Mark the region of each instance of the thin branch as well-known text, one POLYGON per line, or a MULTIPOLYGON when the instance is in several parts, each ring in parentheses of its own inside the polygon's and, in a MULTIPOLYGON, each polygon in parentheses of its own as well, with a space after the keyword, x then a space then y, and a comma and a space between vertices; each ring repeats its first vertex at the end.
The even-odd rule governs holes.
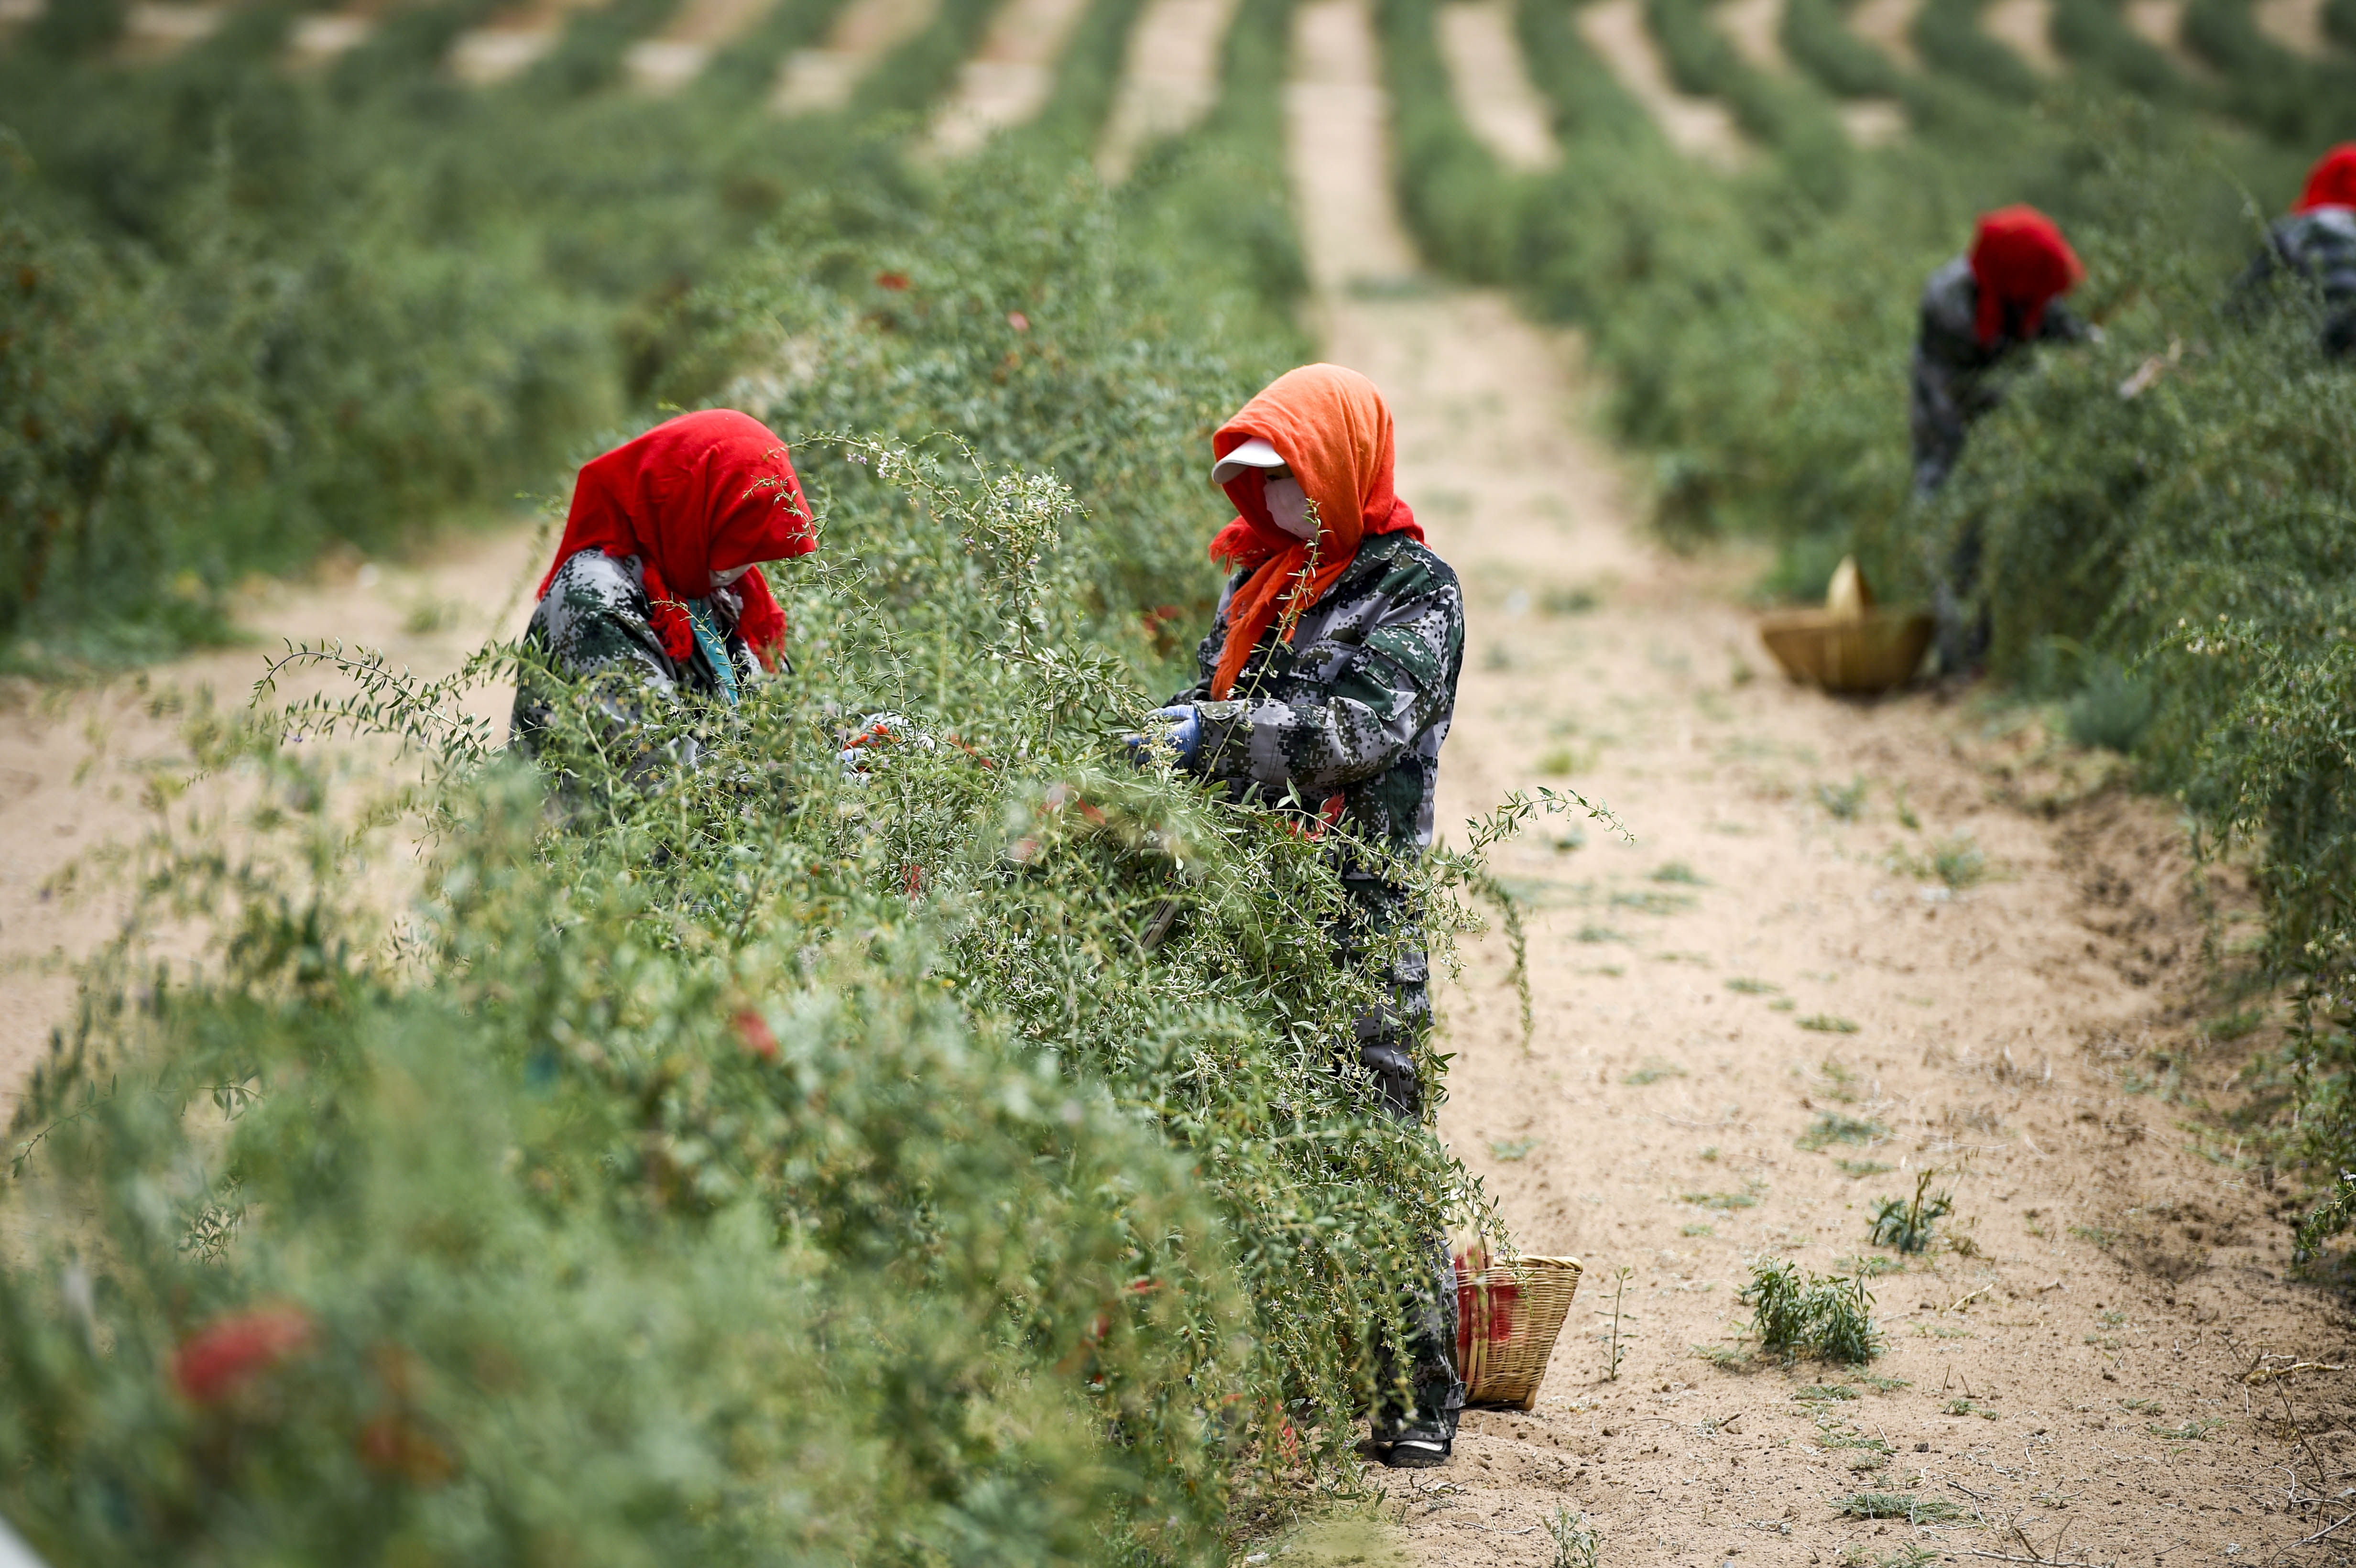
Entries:
POLYGON ((2267 1560, 2268 1564, 2280 1558, 2284 1552, 2320 1541, 2351 1522, 2356 1522, 2356 1512, 2351 1512, 2311 1535, 2280 1548, 2267 1560))

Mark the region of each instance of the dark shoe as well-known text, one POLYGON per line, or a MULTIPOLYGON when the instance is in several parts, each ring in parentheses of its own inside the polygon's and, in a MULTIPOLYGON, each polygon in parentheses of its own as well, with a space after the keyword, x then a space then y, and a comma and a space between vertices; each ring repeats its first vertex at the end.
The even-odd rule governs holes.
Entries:
POLYGON ((1415 1469, 1436 1467, 1448 1462, 1452 1451, 1452 1425, 1442 1419, 1415 1421, 1376 1435, 1377 1456, 1387 1467, 1415 1469))

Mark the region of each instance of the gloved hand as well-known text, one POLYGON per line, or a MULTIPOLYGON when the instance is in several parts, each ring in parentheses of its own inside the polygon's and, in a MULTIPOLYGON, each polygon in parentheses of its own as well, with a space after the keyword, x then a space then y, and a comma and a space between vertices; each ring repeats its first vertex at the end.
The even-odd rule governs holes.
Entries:
POLYGON ((1133 762, 1141 766, 1146 764, 1155 745, 1163 745, 1175 752, 1179 765, 1190 765, 1199 752, 1202 740, 1201 720, 1194 704, 1182 704, 1157 709, 1151 717, 1156 721, 1145 734, 1132 734, 1125 738, 1133 762))

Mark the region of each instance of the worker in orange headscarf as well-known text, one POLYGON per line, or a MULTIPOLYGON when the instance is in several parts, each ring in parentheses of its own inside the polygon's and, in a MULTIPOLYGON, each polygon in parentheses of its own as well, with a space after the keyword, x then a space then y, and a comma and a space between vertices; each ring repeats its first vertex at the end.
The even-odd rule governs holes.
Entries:
MULTIPOLYGON (((1312 365, 1280 376, 1215 433, 1213 475, 1237 512, 1211 543, 1211 556, 1234 569, 1208 635, 1199 645, 1197 683, 1160 711, 1147 751, 1164 745, 1181 764, 1226 785, 1233 796, 1297 814, 1309 832, 1340 829, 1342 873, 1355 913, 1335 939, 1345 962, 1363 961, 1372 932, 1393 935, 1389 1003, 1355 1020, 1355 1057, 1387 1115, 1419 1125, 1429 1106, 1416 1058, 1429 1028, 1428 965, 1419 944, 1397 944, 1407 898, 1386 865, 1413 859, 1431 844, 1439 752, 1450 727, 1464 640, 1463 602, 1454 572, 1427 547, 1410 508, 1395 495, 1392 416, 1371 380, 1339 366, 1312 365)), ((1453 1367, 1455 1286, 1444 1245, 1433 1237, 1431 1284, 1408 1304, 1416 1341, 1400 1356, 1383 1346, 1375 1439, 1385 1462, 1406 1468, 1437 1465, 1448 1458, 1463 1392, 1453 1367)))
MULTIPOLYGON (((2100 332, 2070 312, 2061 299, 2084 277, 2083 266, 2052 221, 2031 207, 2015 205, 1981 217, 1971 249, 1933 272, 1922 294, 1919 332, 1912 366, 1910 414, 1915 496, 1925 500, 1942 487, 1962 453, 1969 425, 1998 404, 2004 393, 1998 368, 2018 360, 2029 343, 2099 339, 2100 332)), ((1974 530, 1958 542, 1943 571, 1933 569, 1942 667, 1957 674, 1976 667, 1987 647, 1987 619, 1967 620, 1964 606, 1974 590, 1981 542, 1974 530)))
MULTIPOLYGON (((634 743, 628 732, 644 727, 650 712, 684 705, 734 707, 745 684, 781 664, 787 622, 759 564, 805 555, 816 547, 811 517, 783 441, 751 416, 725 409, 681 415, 594 459, 581 470, 561 541, 543 581, 524 643, 553 674, 587 682, 601 739, 637 773, 668 755, 691 765, 695 749, 691 739, 657 748, 634 743)), ((538 753, 552 721, 556 693, 529 670, 519 687, 511 725, 514 744, 538 753)))
POLYGON ((2238 293, 2244 296, 2271 281, 2285 275, 2304 280, 2314 291, 2322 309, 2318 339, 2328 356, 2337 358, 2356 357, 2356 142, 2332 147, 2310 170, 2300 198, 2290 214, 2269 226, 2267 245, 2244 275, 2238 293))

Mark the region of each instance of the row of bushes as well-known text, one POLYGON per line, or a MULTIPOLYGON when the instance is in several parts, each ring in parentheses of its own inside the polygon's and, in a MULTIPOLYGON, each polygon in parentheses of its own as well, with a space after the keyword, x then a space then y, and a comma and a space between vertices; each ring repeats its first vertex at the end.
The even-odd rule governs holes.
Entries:
MULTIPOLYGON (((1105 197, 1006 155, 921 206, 878 212, 866 241, 790 228, 726 286, 795 352, 736 397, 787 429, 830 421, 909 437, 954 427, 1017 460, 976 463, 959 443, 808 442, 798 456, 825 528, 820 554, 779 572, 798 667, 723 722, 691 717, 703 761, 652 792, 621 785, 589 690, 566 706, 549 745, 573 776, 564 803, 448 716, 458 695, 359 669, 357 709, 426 756, 424 784, 404 795, 434 842, 423 906, 388 926, 365 891, 385 801, 325 773, 333 750, 215 722, 202 764, 240 763, 260 795, 238 856, 201 831, 158 837, 141 868, 156 918, 196 900, 227 928, 216 970, 200 977, 146 967, 134 931, 25 1100, 0 1299, 0 1510, 59 1562, 248 1561, 258 1554, 932 1563, 1219 1562, 1238 1464, 1338 1463, 1429 1234, 1478 1205, 1477 1189, 1427 1133, 1399 1129, 1333 1051, 1376 994, 1316 933, 1344 896, 1323 845, 1126 764, 1115 737, 1163 688, 1132 581, 1211 583, 1200 547, 1219 517, 1199 477, 1207 429, 1277 363, 1264 340, 1216 330, 1261 308, 1138 256, 1105 197), (886 751, 847 777, 831 714, 904 713, 936 742, 886 751)), ((1458 920, 1438 885, 1429 923, 1443 947, 1458 920)), ((291 720, 308 737, 336 722, 316 709, 291 720)), ((496 651, 468 678, 513 670, 496 651)))
POLYGON ((1819 204, 1836 205, 1846 194, 1849 144, 1842 126, 1820 94, 1753 68, 1741 59, 1717 23, 1706 0, 1646 0, 1646 19, 1676 85, 1687 91, 1724 101, 1745 133, 1779 154, 1794 184, 1819 204))
POLYGON ((2189 0, 2181 24, 2183 43, 2214 67, 2225 79, 2224 100, 2232 112, 2265 133, 2296 144, 2319 144, 2356 134, 2356 60, 2304 57, 2266 37, 2257 26, 2251 0, 2189 0))
POLYGON ((2075 65, 2096 72, 2117 87, 2157 105, 2188 108, 2202 107, 2207 95, 2199 91, 2164 51, 2129 27, 2115 0, 2057 0, 2052 17, 2052 37, 2057 48, 2075 65))
POLYGON ((821 30, 839 0, 787 0, 677 100, 657 102, 610 88, 626 44, 669 11, 660 0, 583 12, 551 53, 510 84, 477 91, 446 80, 442 68, 455 37, 495 9, 485 0, 446 0, 389 12, 369 40, 308 75, 282 69, 291 4, 241 7, 216 35, 166 60, 130 69, 62 21, 0 52, 1 204, 0 332, 9 343, 0 415, 24 439, 1 451, 0 646, 97 661, 160 651, 220 631, 225 598, 248 571, 295 570, 328 542, 382 552, 541 481, 586 438, 682 375, 675 307, 800 194, 847 186, 891 201, 913 187, 887 140, 859 128, 922 104, 954 69, 985 7, 948 5, 845 115, 781 123, 763 112, 780 55, 821 30))
MULTIPOLYGON (((2314 148, 2201 137, 2170 109, 2080 82, 2046 90, 1997 64, 1965 1, 1933 0, 1916 34, 1925 55, 1989 91, 1900 80, 1916 134, 1891 148, 1855 154, 1845 198, 1830 203, 1784 160, 1723 179, 1674 157, 1648 129, 1596 107, 1611 86, 1548 6, 1524 5, 1522 30, 1535 80, 1554 102, 1565 158, 1556 171, 1522 177, 1460 149, 1445 191, 1417 188, 1436 165, 1401 160, 1402 199, 1430 255, 1455 268, 1462 237, 1431 226, 1432 202, 1490 203, 1512 218, 1489 240, 1484 275, 1515 283, 1539 311, 1579 322, 1613 384, 1615 423, 1655 456, 1658 519, 1673 538, 1744 531, 1781 542, 1770 592, 1812 596, 1842 554, 1857 553, 1878 585, 1901 599, 1927 592, 1926 569, 1970 530, 1987 544, 1980 594, 1995 616, 1994 668, 2018 688, 2105 709, 2088 731, 2136 748, 2151 786, 2182 792, 2210 842, 2254 842, 2270 904, 2269 972, 2300 997, 2298 1129, 2286 1154, 2327 1174, 2356 1160, 2356 982, 2348 872, 2356 846, 2345 724, 2349 517, 2356 513, 2356 455, 2346 443, 2356 379, 2317 350, 2317 302, 2294 287, 2254 298, 2233 288, 2268 209, 2286 206, 2314 148), (2102 345, 2040 356, 2006 407, 1976 429, 1965 463, 1934 507, 1909 502, 1905 404, 1915 296, 1927 272, 1965 244, 1975 212, 2023 199, 2057 215, 2091 270, 2076 302, 2106 328, 2102 345)), ((1394 68, 1402 142, 1461 136, 1443 89, 1394 68)), ((1431 14, 1422 0, 1388 0, 1382 12, 1394 59, 1421 58, 1431 14)), ((1860 91, 1879 82, 1850 61, 1828 68, 1860 91)), ((1786 33, 1837 25, 1831 6, 1786 33)))
MULTIPOLYGON (((189 731, 197 768, 243 781, 236 819, 176 814, 140 851, 140 904, 19 1109, 0 1285, 0 1511, 53 1562, 288 1559, 1078 1563, 1223 1562, 1239 1476, 1339 1469, 1430 1235, 1481 1211, 1479 1189, 1425 1130, 1398 1127, 1338 1051, 1406 924, 1346 969, 1321 934, 1343 899, 1327 846, 1128 763, 1116 736, 1190 667, 1162 618, 1205 616, 1218 581, 1202 549, 1222 516, 1201 469, 1215 421, 1303 349, 1289 314, 1302 283, 1280 165, 1287 0, 1244 0, 1215 123, 1150 155, 1122 192, 1101 192, 1080 166, 1128 5, 1108 0, 1084 24, 1049 115, 969 166, 912 174, 871 144, 776 202, 767 229, 644 318, 654 395, 711 389, 791 433, 824 546, 777 574, 796 667, 727 715, 658 715, 651 744, 696 736, 700 766, 625 786, 589 689, 562 701, 548 745, 569 776, 561 798, 461 710, 463 694, 526 664, 511 645, 430 687, 330 649, 354 691, 276 720, 203 715, 189 731), (350 727, 399 738, 418 767, 405 783, 301 743, 350 727), (925 733, 847 774, 836 755, 846 719, 885 709, 925 733), (220 936, 201 969, 163 965, 145 938, 198 907, 220 936), (383 861, 423 829, 423 899, 385 910, 383 861)), ((1415 901, 1443 964, 1467 865, 1442 858, 1415 901)), ((685 108, 628 111, 641 127, 696 128, 685 108)))

